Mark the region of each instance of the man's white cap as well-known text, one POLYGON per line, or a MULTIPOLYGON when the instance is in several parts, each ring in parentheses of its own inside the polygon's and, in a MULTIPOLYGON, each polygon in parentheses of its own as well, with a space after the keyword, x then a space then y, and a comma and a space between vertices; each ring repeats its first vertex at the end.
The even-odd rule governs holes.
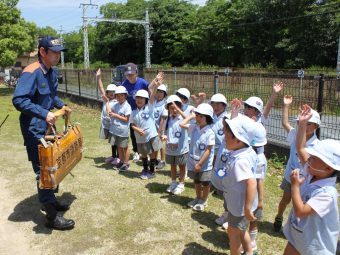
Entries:
POLYGON ((147 91, 143 89, 140 90, 139 89, 135 95, 135 97, 141 97, 149 99, 149 95, 147 91))
POLYGON ((307 153, 314 156, 319 158, 320 159, 330 167, 334 169, 335 170, 340 171, 340 142, 336 140, 330 139, 325 139, 327 140, 322 140, 320 141, 312 147, 310 147, 306 148, 307 153))
POLYGON ((245 102, 244 100, 244 104, 246 104, 257 109, 258 111, 262 113, 263 109, 263 101, 258 97, 252 96, 254 97, 249 97, 245 102))
POLYGON ((231 119, 225 119, 226 122, 230 128, 232 132, 236 138, 249 146, 251 146, 254 144, 254 140, 256 135, 256 126, 254 121, 248 117, 243 115, 239 115, 235 118, 230 120, 231 119))
POLYGON ((115 92, 115 94, 128 94, 128 92, 124 86, 117 86, 115 92))
POLYGON ((255 132, 255 136, 253 140, 252 141, 251 146, 260 147, 258 146, 263 146, 267 144, 266 134, 266 130, 262 123, 256 122, 254 122, 255 127, 256 125, 255 132))
POLYGON ((114 84, 109 84, 106 89, 106 91, 115 91, 117 86, 114 84))
POLYGON ((158 90, 165 91, 163 92, 167 93, 167 85, 163 84, 162 84, 156 89, 158 90))
POLYGON ((176 95, 171 95, 167 98, 166 103, 167 105, 172 103, 174 102, 178 102, 182 104, 182 102, 180 98, 176 95))
POLYGON ((225 104, 226 105, 227 105, 227 101, 225 96, 223 95, 224 94, 218 93, 212 96, 210 102, 220 102, 225 104))
POLYGON ((195 108, 194 107, 194 112, 196 112, 203 115, 207 115, 211 117, 213 120, 213 116, 214 114, 213 109, 211 105, 206 103, 203 103, 197 106, 199 107, 195 108))
POLYGON ((190 91, 188 89, 184 88, 181 88, 177 90, 177 94, 178 93, 184 96, 189 100, 190 98, 190 91))

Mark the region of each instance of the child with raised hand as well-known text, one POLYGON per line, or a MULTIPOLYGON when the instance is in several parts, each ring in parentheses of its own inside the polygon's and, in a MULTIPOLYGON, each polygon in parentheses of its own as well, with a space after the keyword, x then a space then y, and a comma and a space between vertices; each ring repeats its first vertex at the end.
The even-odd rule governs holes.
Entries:
POLYGON ((283 229, 283 232, 288 241, 283 255, 295 255, 300 254, 304 255, 335 254, 338 240, 339 230, 338 193, 336 187, 336 177, 340 170, 340 142, 332 139, 323 140, 311 147, 306 147, 305 143, 308 126, 313 116, 312 110, 308 105, 304 105, 300 113, 296 141, 296 148, 301 163, 305 170, 295 169, 291 172, 291 191, 293 207, 290 212, 287 222, 283 229))
POLYGON ((187 162, 188 176, 193 179, 195 184, 196 198, 188 203, 188 206, 197 211, 203 211, 208 204, 207 202, 210 189, 210 180, 213 167, 213 163, 215 139, 215 135, 211 127, 213 123, 213 109, 209 104, 203 103, 194 109, 194 113, 185 118, 181 123, 179 127, 187 128, 191 139, 189 150, 189 156, 187 162), (189 124, 190 121, 195 118, 196 120, 196 124, 189 124))
MULTIPOLYGON (((283 214, 287 206, 291 200, 291 184, 290 177, 292 169, 303 169, 296 152, 296 138, 297 130, 290 125, 288 117, 289 106, 292 104, 293 100, 292 96, 288 95, 285 95, 283 100, 282 117, 282 125, 287 133, 287 140, 290 145, 290 153, 289 157, 284 173, 284 177, 280 186, 283 191, 283 194, 278 206, 277 213, 275 220, 273 225, 274 231, 279 232, 282 227, 283 218, 283 214)), ((308 121, 307 129, 305 134, 307 142, 305 144, 306 148, 315 146, 319 141, 315 133, 315 132, 321 123, 320 116, 316 111, 312 110, 312 117, 308 121)))
MULTIPOLYGON (((255 137, 258 128, 254 122, 247 117, 241 115, 231 120, 225 118, 224 125, 225 140, 224 142, 226 146, 220 146, 219 153, 216 158, 215 167, 212 176, 212 183, 218 189, 223 191, 225 211, 228 211, 227 217, 228 227, 227 231, 230 244, 230 255, 240 254, 241 244, 245 252, 244 254, 252 254, 251 240, 248 231, 249 222, 257 219, 253 213, 257 207, 257 201, 255 171, 256 168, 257 156, 251 145, 255 137)), ((258 125, 264 129, 261 124, 256 124, 258 125)))
MULTIPOLYGON (((100 139, 109 139, 110 134, 109 129, 110 131, 110 119, 108 111, 110 111, 111 107, 116 103, 115 94, 116 85, 112 84, 108 84, 106 91, 104 91, 103 84, 101 78, 101 69, 99 68, 96 73, 96 77, 100 94, 103 102, 103 104, 101 116, 101 120, 100 133, 99 135, 100 139)), ((112 153, 110 157, 106 158, 105 162, 108 163, 112 163, 116 164, 120 162, 119 161, 117 150, 117 146, 111 146, 111 153, 112 153)))
MULTIPOLYGON (((154 117, 157 130, 158 133, 160 137, 164 132, 164 124, 168 115, 168 114, 165 108, 167 92, 167 86, 166 84, 162 84, 158 86, 157 91, 155 96, 154 109, 154 117)), ((163 169, 165 166, 165 155, 163 147, 160 150, 160 159, 157 165, 156 166, 157 169, 163 169)), ((151 84, 149 88, 150 94, 152 89, 151 84)))
POLYGON ((181 193, 185 190, 184 186, 185 182, 186 164, 188 157, 189 146, 188 139, 188 134, 187 129, 180 127, 180 124, 186 117, 181 109, 182 105, 181 99, 175 95, 171 95, 167 100, 166 104, 166 108, 168 112, 168 117, 166 121, 165 130, 165 135, 162 136, 162 139, 166 141, 166 163, 170 164, 171 174, 171 182, 169 186, 166 191, 173 194, 177 195, 181 193), (179 183, 176 182, 177 164, 179 168, 179 183))
POLYGON ((130 125, 129 121, 131 113, 131 107, 127 101, 128 92, 127 92, 126 88, 122 86, 118 86, 115 91, 116 98, 117 102, 111 107, 109 114, 111 118, 110 132, 111 136, 110 135, 109 143, 113 146, 117 146, 118 148, 119 159, 120 161, 114 165, 114 169, 118 169, 120 171, 129 171, 129 162, 128 164, 129 157, 128 148, 129 126, 130 125))
POLYGON ((156 156, 158 150, 162 149, 162 143, 158 134, 157 131, 154 118, 154 100, 157 89, 163 80, 163 72, 157 74, 156 78, 152 82, 150 85, 152 88, 150 98, 147 90, 138 90, 135 95, 135 99, 137 107, 137 109, 133 110, 130 119, 131 126, 134 131, 136 138, 138 153, 141 154, 141 157, 143 165, 143 169, 139 177, 144 180, 150 179, 155 177, 155 166, 157 162, 156 156), (150 167, 149 169, 148 162, 148 154, 150 158, 150 167))

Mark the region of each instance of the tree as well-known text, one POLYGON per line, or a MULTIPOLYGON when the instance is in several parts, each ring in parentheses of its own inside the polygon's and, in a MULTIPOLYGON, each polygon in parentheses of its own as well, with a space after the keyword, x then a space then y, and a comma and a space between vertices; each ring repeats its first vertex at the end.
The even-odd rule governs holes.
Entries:
POLYGON ((0 3, 0 66, 4 67, 14 65, 16 60, 19 55, 25 52, 29 52, 33 50, 36 45, 36 24, 26 21, 20 17, 20 11, 16 7, 18 0, 2 0, 0 3))
POLYGON ((38 37, 43 37, 50 36, 57 37, 59 36, 57 31, 51 27, 49 26, 44 27, 40 28, 40 26, 37 30, 37 33, 38 37))

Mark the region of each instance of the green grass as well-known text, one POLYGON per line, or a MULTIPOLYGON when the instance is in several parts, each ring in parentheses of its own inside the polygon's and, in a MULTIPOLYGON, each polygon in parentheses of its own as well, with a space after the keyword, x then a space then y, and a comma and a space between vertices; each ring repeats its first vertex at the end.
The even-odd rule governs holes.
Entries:
MULTIPOLYGON (((10 116, 0 131, 0 152, 1 156, 0 169, 0 177, 10 181, 11 185, 5 187, 10 193, 12 198, 20 201, 13 209, 13 213, 8 216, 9 221, 16 222, 16 226, 32 243, 39 250, 45 250, 44 254, 185 254, 229 254, 226 233, 220 228, 215 225, 214 221, 223 211, 223 201, 218 197, 211 195, 209 201, 209 206, 205 212, 196 213, 185 207, 186 203, 195 197, 192 181, 187 182, 185 192, 178 196, 170 196, 164 192, 170 180, 168 167, 164 170, 158 172, 157 177, 149 181, 144 181, 137 178, 141 167, 135 164, 131 165, 132 170, 126 173, 120 174, 104 163, 104 158, 110 155, 110 147, 107 142, 98 139, 100 112, 67 102, 73 110, 72 117, 72 122, 80 122, 84 133, 85 147, 83 158, 72 172, 73 176, 68 175, 60 186, 60 191, 59 195, 62 200, 72 204, 71 209, 65 214, 65 218, 72 218, 77 222, 74 230, 65 232, 51 231, 43 226, 44 216, 39 211, 39 205, 37 201, 33 172, 27 158, 20 131, 18 120, 19 114, 12 105, 11 98, 13 90, 0 87, 0 120, 4 119, 8 112, 10 116)), ((279 159, 273 158, 265 183, 265 195, 264 218, 259 224, 260 231, 258 241, 259 254, 282 254, 286 241, 282 235, 276 234, 272 231, 272 223, 281 194, 279 186, 282 179, 283 169, 279 159)))

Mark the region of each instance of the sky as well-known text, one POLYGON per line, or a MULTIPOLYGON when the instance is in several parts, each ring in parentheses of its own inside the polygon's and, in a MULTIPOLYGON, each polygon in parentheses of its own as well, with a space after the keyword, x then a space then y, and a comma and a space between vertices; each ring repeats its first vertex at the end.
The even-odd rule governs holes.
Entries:
MULTIPOLYGON (((77 31, 81 28, 82 24, 82 8, 79 7, 81 3, 89 4, 90 2, 99 6, 98 8, 94 7, 89 7, 86 12, 86 16, 91 17, 100 17, 99 10, 100 6, 110 2, 114 2, 118 3, 122 2, 126 2, 126 0, 48 0, 50 1, 42 0, 19 0, 17 7, 21 12, 21 16, 26 20, 36 23, 40 27, 44 27, 49 26, 53 28, 58 31, 62 29, 64 31, 61 33, 67 33, 73 31, 77 31)), ((205 0, 193 0, 190 2, 197 4, 204 5, 205 0)))

